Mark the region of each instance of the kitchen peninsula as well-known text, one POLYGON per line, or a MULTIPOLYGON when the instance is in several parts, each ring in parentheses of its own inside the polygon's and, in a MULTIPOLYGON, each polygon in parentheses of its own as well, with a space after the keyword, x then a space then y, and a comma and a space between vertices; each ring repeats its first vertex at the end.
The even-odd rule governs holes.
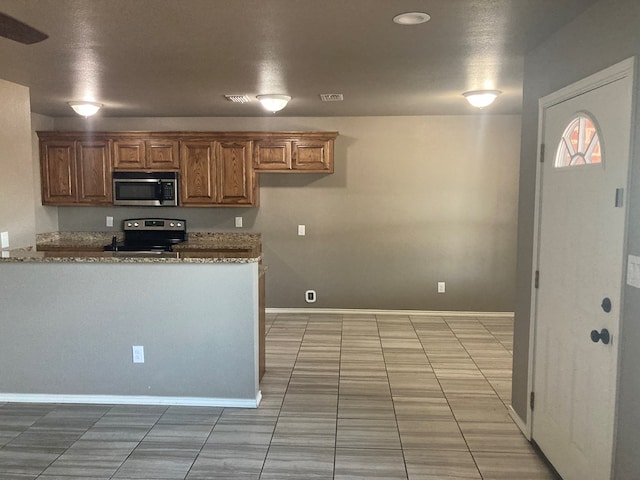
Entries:
POLYGON ((101 251, 112 235, 104 232, 61 232, 39 236, 35 247, 4 252, 0 262, 0 302, 2 306, 3 330, 0 340, 0 363, 2 370, 0 385, 0 401, 75 403, 163 404, 255 407, 260 403, 259 378, 264 368, 264 274, 261 264, 260 235, 189 232, 189 238, 169 253, 144 255, 101 251), (134 363, 133 347, 143 347, 143 363, 134 363))

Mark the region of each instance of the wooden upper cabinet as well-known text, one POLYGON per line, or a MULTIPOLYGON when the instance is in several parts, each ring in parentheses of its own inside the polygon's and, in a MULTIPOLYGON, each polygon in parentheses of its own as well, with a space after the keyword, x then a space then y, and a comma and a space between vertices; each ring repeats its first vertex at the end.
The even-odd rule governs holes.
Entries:
POLYGON ((223 142, 216 142, 216 154, 218 177, 218 188, 217 203, 227 205, 255 205, 254 199, 258 199, 257 190, 257 184, 251 162, 251 151, 252 143, 248 141, 227 141, 223 142))
POLYGON ((180 201, 181 205, 210 205, 215 203, 216 199, 216 179, 215 156, 215 145, 211 142, 183 142, 181 147, 180 156, 181 161, 180 180, 180 201))
POLYGON ((178 140, 164 139, 150 139, 146 141, 146 167, 155 170, 179 170, 179 144, 178 140))
POLYGON ((255 173, 334 173, 334 142, 338 132, 94 132, 69 132, 47 131, 38 133, 40 140, 42 199, 43 205, 98 205, 113 204, 112 171, 180 171, 180 206, 257 206, 259 202, 259 176, 255 173))
POLYGON ((112 204, 112 189, 110 147, 108 140, 93 140, 89 141, 67 140, 54 140, 41 140, 40 150, 41 154, 41 171, 42 201, 43 205, 83 205, 112 204))
POLYGON ((135 170, 144 168, 145 160, 146 156, 145 151, 145 142, 141 139, 117 139, 113 141, 113 168, 116 170, 131 169, 135 170))
POLYGON ((180 204, 186 206, 256 206, 258 197, 257 183, 251 163, 251 141, 186 141, 182 142, 180 153, 180 171, 181 181, 180 204))
POLYGON ((254 167, 260 171, 286 171, 291 170, 291 154, 292 142, 289 140, 280 140, 269 139, 265 140, 259 140, 255 142, 254 151, 254 167))
POLYGON ((317 133, 301 134, 295 137, 291 136, 274 135, 267 138, 256 140, 255 144, 253 164, 255 169, 260 172, 287 173, 334 173, 334 143, 337 133, 329 133, 317 133))
POLYGON ((105 140, 101 141, 83 141, 77 142, 77 180, 78 202, 92 204, 112 204, 113 200, 112 191, 112 175, 111 160, 109 150, 110 145, 108 141, 105 140))
POLYGON ((293 143, 292 150, 292 168, 295 170, 309 172, 313 171, 320 172, 333 173, 333 140, 321 141, 323 140, 298 140, 293 143))
POLYGON ((126 138, 115 138, 113 141, 113 165, 115 170, 165 170, 174 171, 179 169, 179 140, 165 139, 126 138))
POLYGON ((41 167, 41 181, 42 205, 48 205, 71 204, 76 202, 76 172, 75 141, 46 141, 41 143, 40 147, 41 167))

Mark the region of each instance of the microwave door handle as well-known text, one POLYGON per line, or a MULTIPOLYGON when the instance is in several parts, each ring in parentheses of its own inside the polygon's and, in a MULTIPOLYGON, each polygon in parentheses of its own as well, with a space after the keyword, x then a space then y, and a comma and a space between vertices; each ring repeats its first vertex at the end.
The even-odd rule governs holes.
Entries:
POLYGON ((156 187, 156 197, 157 201, 161 204, 163 203, 163 188, 162 181, 158 181, 156 187))

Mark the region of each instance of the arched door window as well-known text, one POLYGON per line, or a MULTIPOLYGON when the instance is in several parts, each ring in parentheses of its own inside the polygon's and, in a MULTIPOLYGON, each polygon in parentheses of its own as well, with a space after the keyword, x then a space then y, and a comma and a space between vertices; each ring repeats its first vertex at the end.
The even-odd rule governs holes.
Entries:
POLYGON ((598 130, 593 120, 584 114, 580 114, 572 120, 566 128, 562 136, 556 152, 554 167, 558 168, 571 167, 592 164, 600 164, 602 160, 601 144, 599 138, 598 130))

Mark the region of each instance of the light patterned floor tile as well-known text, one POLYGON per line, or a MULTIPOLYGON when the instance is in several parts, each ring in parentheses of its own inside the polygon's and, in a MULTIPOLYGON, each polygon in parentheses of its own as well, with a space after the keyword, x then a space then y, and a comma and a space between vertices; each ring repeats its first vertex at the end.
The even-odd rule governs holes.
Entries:
POLYGON ((495 423, 477 422, 459 422, 459 426, 468 445, 469 450, 473 452, 491 452, 535 454, 535 451, 528 440, 524 436, 517 426, 510 422, 499 422, 495 423))
POLYGON ((468 451, 454 451, 422 449, 416 450, 410 449, 404 451, 405 460, 407 468, 409 480, 483 480, 471 455, 468 451))
POLYGON ((261 477, 262 480, 288 480, 295 479, 300 480, 304 479, 315 480, 328 480, 333 479, 334 455, 334 448, 306 447, 272 446, 269 449, 265 462, 261 477))
POLYGON ((373 480, 377 479, 386 480, 406 480, 407 478, 405 465, 402 450, 367 449, 337 448, 335 456, 335 469, 334 480, 373 480))
POLYGON ((484 480, 555 480, 557 478, 536 454, 514 454, 496 453, 474 452, 473 456, 476 462, 484 480))
POLYGON ((396 422, 392 420, 366 419, 338 419, 336 446, 345 448, 396 449, 400 449, 400 439, 396 422))
POLYGON ((373 419, 390 420, 395 421, 396 413, 394 410, 394 403, 389 396, 377 397, 358 395, 340 395, 338 406, 338 418, 348 418, 355 419, 359 418, 366 419, 373 419))
POLYGON ((268 449, 268 445, 245 445, 241 447, 237 445, 207 445, 202 450, 189 472, 186 480, 204 480, 224 478, 236 478, 238 477, 247 479, 252 478, 257 480, 260 475, 268 449))
POLYGON ((416 449, 420 448, 431 449, 456 450, 469 451, 456 421, 411 420, 398 420, 398 427, 403 449, 416 449))
POLYGON ((271 445, 286 445, 304 447, 335 447, 336 439, 336 423, 334 418, 306 416, 290 416, 286 417, 279 417, 271 443, 271 445))

